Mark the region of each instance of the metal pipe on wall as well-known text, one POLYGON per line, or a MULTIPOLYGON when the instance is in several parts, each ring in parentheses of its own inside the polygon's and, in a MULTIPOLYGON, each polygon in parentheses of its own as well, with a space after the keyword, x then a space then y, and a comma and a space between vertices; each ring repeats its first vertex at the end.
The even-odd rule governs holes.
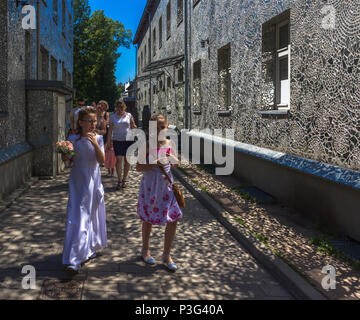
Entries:
POLYGON ((189 116, 188 112, 189 108, 189 96, 188 98, 189 93, 188 82, 189 82, 188 61, 188 8, 188 1, 184 0, 184 70, 184 76, 185 80, 184 89, 184 107, 185 125, 184 123, 185 129, 189 129, 189 116))

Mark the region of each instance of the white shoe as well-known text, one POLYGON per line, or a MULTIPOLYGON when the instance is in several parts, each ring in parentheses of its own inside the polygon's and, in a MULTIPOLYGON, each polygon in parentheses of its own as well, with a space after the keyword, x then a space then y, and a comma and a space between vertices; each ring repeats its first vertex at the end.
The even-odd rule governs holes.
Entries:
POLYGON ((89 259, 93 259, 97 257, 97 253, 95 251, 89 258, 89 259))
POLYGON ((71 265, 67 266, 66 270, 69 271, 73 273, 79 273, 81 269, 80 265, 71 265))

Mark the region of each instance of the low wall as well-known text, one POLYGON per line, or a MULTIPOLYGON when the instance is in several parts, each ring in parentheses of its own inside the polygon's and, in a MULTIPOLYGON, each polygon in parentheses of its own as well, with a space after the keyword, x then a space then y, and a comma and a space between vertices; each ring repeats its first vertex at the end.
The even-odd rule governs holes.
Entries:
POLYGON ((255 146, 220 138, 205 134, 189 132, 191 149, 192 139, 200 139, 201 143, 200 154, 203 159, 204 141, 212 141, 216 144, 221 144, 224 153, 226 148, 234 148, 234 175, 247 181, 252 185, 271 195, 279 201, 293 208, 300 213, 316 222, 321 222, 334 231, 360 241, 360 172, 308 159, 298 157, 255 146))
POLYGON ((23 143, 0 150, 0 201, 7 196, 16 189, 27 180, 31 177, 32 173, 32 149, 27 143, 23 143))

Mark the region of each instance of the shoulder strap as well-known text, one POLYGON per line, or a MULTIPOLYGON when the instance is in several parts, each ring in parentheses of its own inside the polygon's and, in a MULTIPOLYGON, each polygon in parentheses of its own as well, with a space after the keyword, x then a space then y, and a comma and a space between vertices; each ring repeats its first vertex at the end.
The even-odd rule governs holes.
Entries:
POLYGON ((165 176, 169 182, 171 185, 172 183, 172 182, 168 175, 163 167, 164 166, 159 166, 160 169, 165 176))

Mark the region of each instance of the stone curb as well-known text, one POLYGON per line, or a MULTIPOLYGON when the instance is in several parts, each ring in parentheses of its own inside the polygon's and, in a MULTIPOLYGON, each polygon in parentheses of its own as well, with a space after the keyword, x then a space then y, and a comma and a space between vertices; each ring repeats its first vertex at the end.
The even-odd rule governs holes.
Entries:
POLYGON ((14 191, 2 201, 0 201, 0 215, 8 208, 22 195, 27 191, 40 180, 39 179, 38 177, 32 177, 28 180, 22 185, 14 191))
POLYGON ((283 285, 297 300, 326 300, 328 299, 317 290, 307 281, 297 273, 287 264, 283 260, 278 257, 267 247, 263 243, 257 239, 228 212, 209 196, 198 187, 193 184, 190 179, 183 174, 179 169, 172 169, 173 174, 213 215, 231 234, 258 262, 264 266, 269 273, 283 285))

